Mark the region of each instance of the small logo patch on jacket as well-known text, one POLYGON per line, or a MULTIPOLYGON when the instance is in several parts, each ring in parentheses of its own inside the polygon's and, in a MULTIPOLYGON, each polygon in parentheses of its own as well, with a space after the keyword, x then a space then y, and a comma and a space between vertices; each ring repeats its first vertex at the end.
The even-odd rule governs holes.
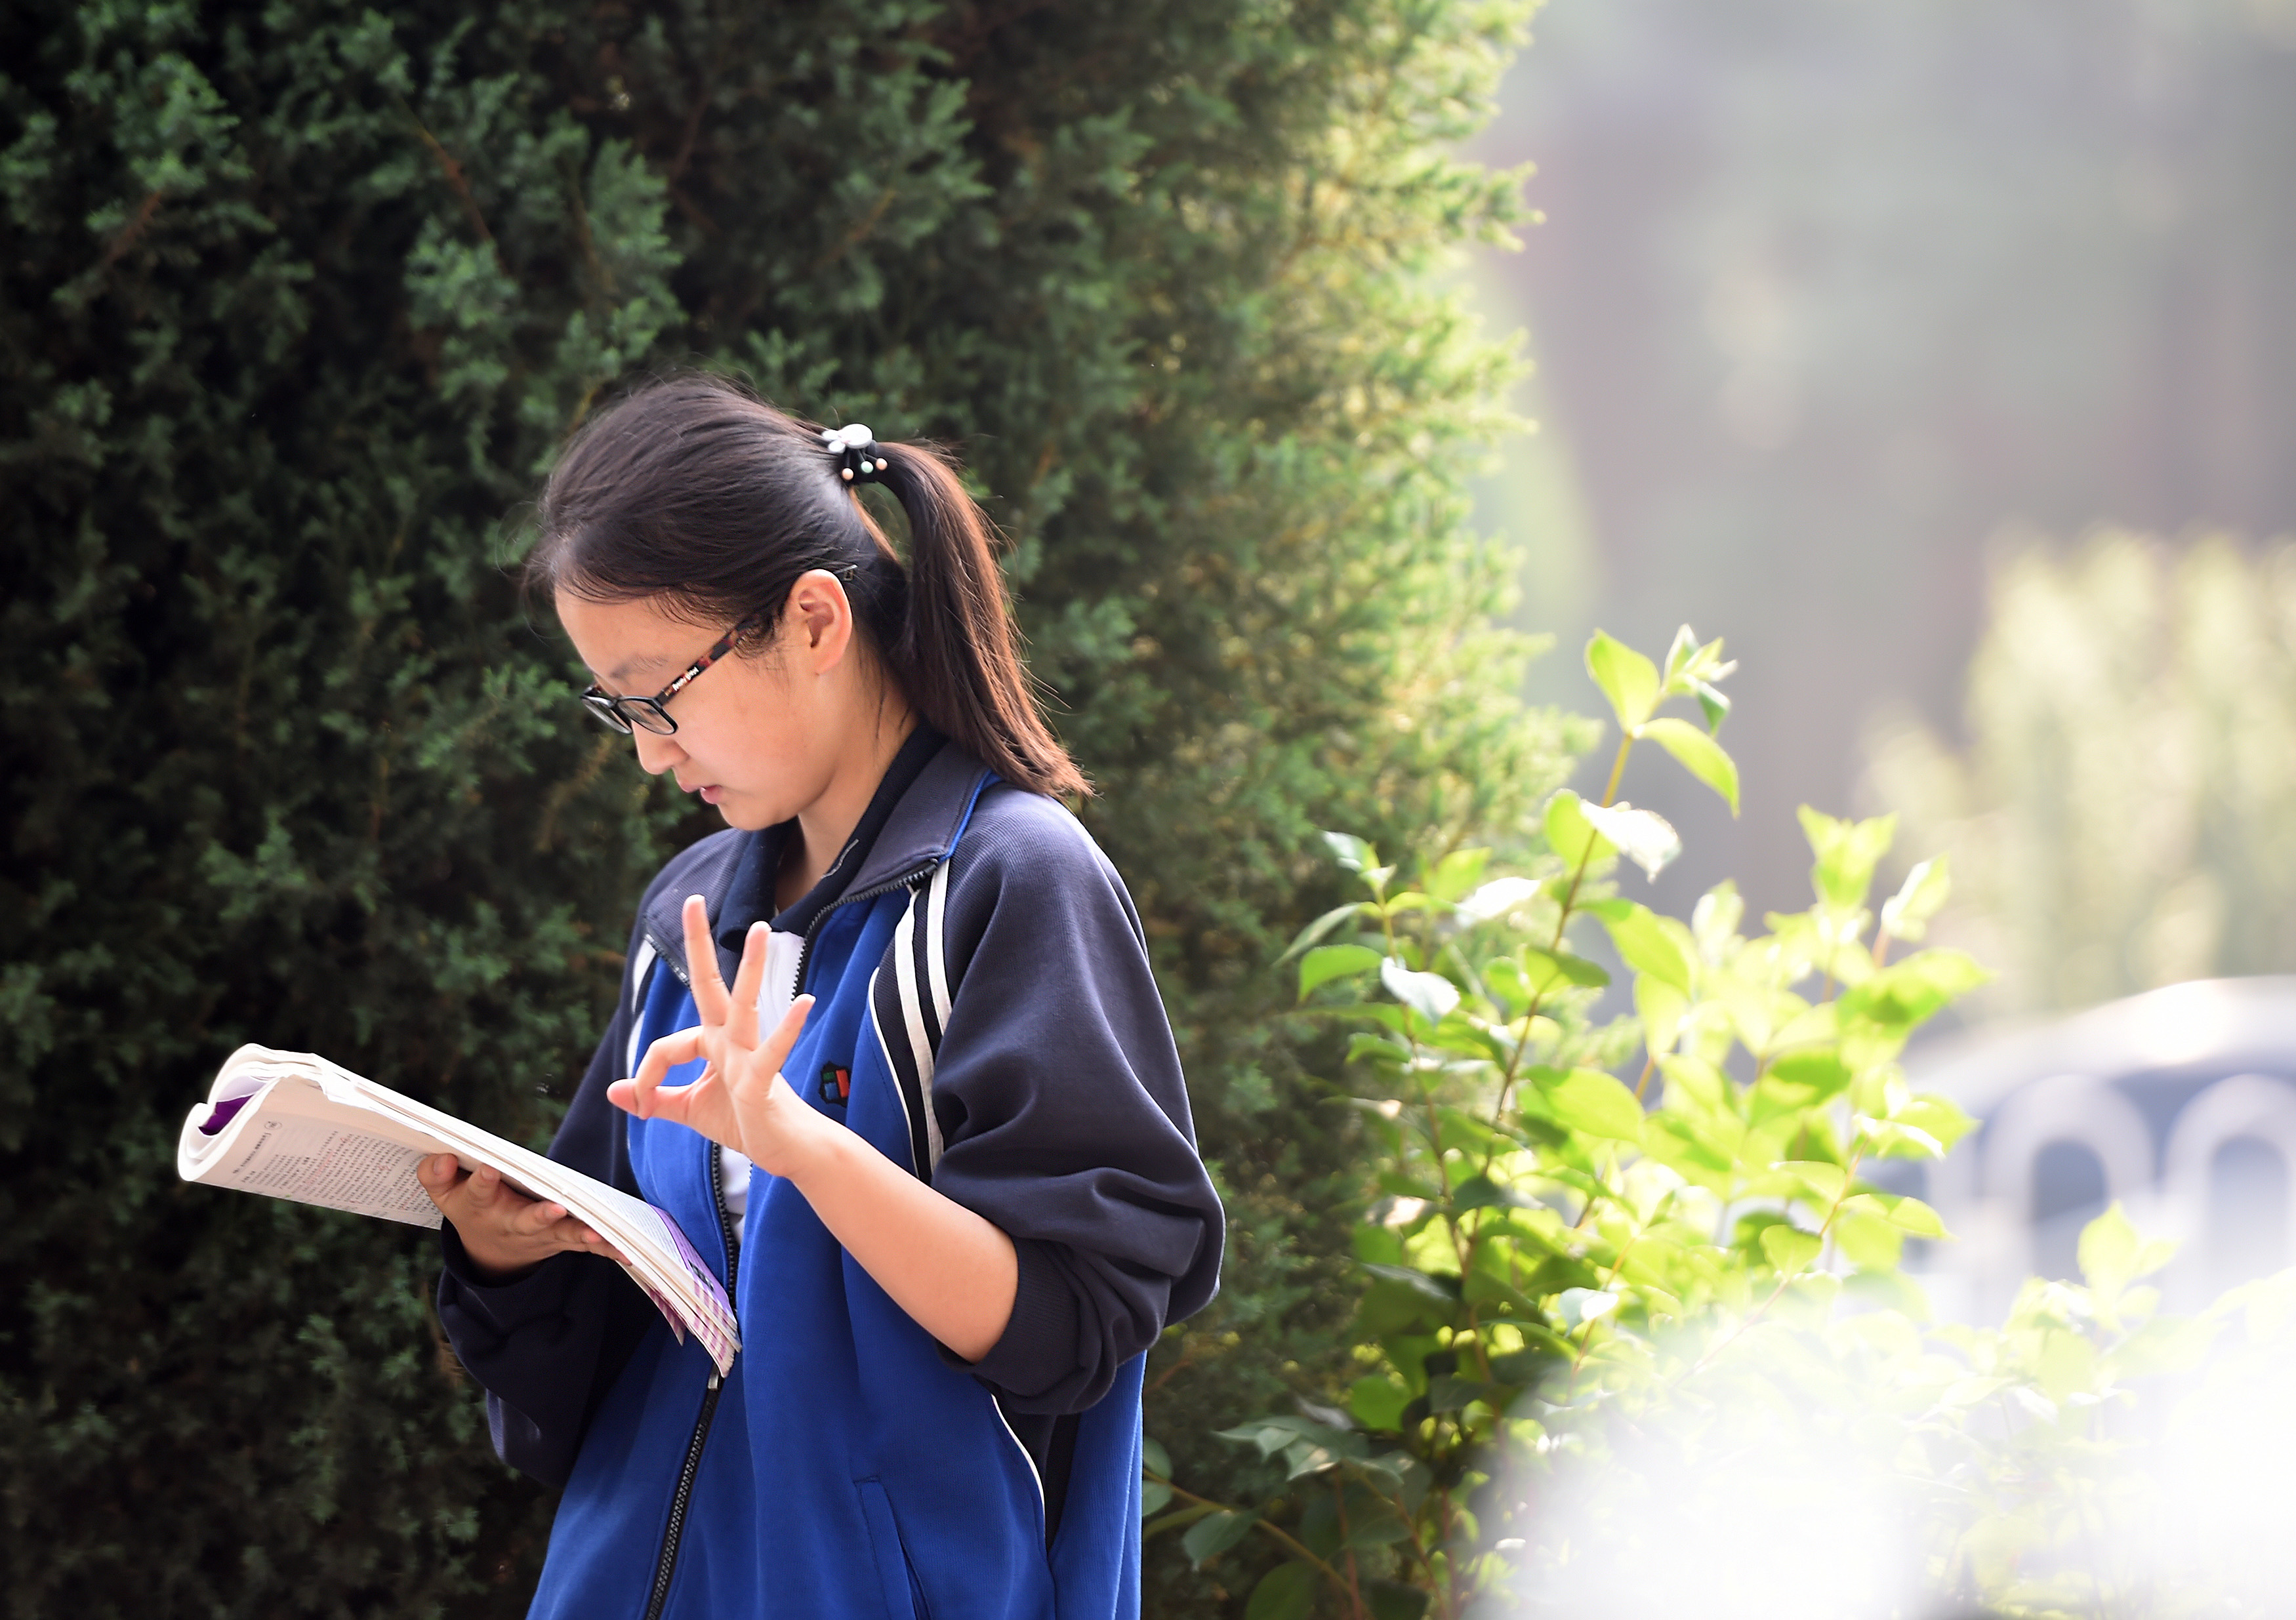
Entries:
POLYGON ((820 1099, 824 1104, 842 1106, 849 1100, 850 1091, 850 1069, 832 1064, 824 1064, 820 1072, 818 1092, 820 1099))

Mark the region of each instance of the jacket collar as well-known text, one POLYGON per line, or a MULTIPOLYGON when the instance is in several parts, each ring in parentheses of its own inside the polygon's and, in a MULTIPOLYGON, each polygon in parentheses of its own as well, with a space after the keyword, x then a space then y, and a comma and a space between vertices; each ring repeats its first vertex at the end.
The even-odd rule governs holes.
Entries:
MULTIPOLYGON (((837 904, 914 881, 948 856, 980 792, 992 776, 986 766, 956 744, 921 726, 902 747, 848 845, 820 883, 785 914, 789 921, 809 924, 837 904)), ((770 904, 769 874, 777 871, 787 823, 750 833, 726 832, 703 839, 668 865, 641 920, 645 937, 683 981, 688 978, 680 910, 688 895, 703 895, 723 975, 730 981, 738 965, 742 934, 770 904)))

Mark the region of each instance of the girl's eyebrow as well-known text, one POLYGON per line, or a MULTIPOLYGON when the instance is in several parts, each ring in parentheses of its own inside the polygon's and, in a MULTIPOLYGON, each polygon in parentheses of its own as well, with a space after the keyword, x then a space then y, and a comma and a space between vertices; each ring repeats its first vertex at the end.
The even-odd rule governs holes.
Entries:
POLYGON ((627 681, 634 672, 661 667, 669 660, 663 656, 637 656, 599 675, 600 684, 619 686, 627 681))

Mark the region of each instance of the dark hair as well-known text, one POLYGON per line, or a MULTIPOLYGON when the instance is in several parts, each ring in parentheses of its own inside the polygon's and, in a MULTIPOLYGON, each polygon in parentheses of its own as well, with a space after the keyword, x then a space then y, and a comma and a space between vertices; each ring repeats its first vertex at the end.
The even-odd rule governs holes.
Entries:
POLYGON ((548 477, 537 512, 541 536, 525 564, 529 585, 603 602, 659 596, 672 613, 718 627, 755 618, 776 627, 794 582, 809 569, 828 569, 843 578, 862 634, 920 716, 1015 785, 1046 794, 1089 793, 1089 785, 1040 716, 1006 606, 988 520, 948 461, 931 446, 879 443, 873 453, 887 464, 874 478, 896 497, 906 516, 910 557, 906 569, 815 427, 789 416, 727 379, 694 372, 645 382, 580 429, 548 477))

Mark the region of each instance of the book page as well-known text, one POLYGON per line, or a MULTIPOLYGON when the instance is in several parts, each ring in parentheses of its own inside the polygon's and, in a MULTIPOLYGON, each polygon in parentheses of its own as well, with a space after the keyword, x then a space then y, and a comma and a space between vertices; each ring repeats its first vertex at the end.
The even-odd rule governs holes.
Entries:
POLYGON ((373 1129, 362 1129, 339 1117, 313 1117, 311 1088, 291 1082, 278 1083, 252 1097, 234 1114, 227 1137, 217 1138, 219 1151, 192 1180, 434 1229, 441 1223, 440 1215, 414 1176, 414 1165, 444 1144, 407 1139, 419 1133, 378 1117, 373 1129))
POLYGON ((596 1180, 308 1053, 281 1052, 249 1044, 225 1063, 205 1103, 186 1117, 179 1142, 178 1171, 184 1179, 436 1229, 443 1220, 414 1173, 420 1160, 436 1152, 454 1153, 469 1166, 488 1165, 527 1196, 560 1203, 621 1252, 623 1267, 661 1310, 679 1338, 693 1331, 723 1371, 740 1346, 736 1317, 718 1278, 664 1212, 596 1180))

